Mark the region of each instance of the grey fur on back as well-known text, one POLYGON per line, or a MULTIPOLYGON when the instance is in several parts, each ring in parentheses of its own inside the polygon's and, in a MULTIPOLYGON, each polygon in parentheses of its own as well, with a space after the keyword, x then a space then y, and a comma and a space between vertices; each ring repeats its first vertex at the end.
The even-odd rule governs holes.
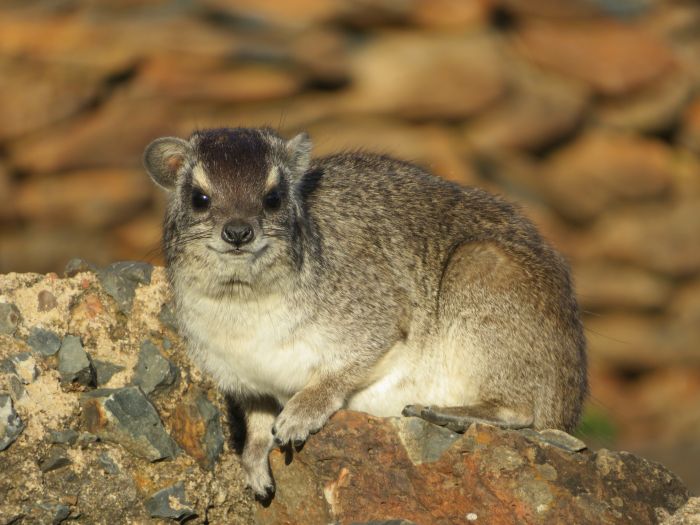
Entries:
POLYGON ((433 176, 413 164, 367 153, 346 153, 310 160, 311 141, 303 134, 286 141, 270 130, 240 128, 198 131, 187 141, 172 138, 158 139, 146 151, 145 164, 153 179, 170 193, 163 240, 180 323, 194 360, 247 408, 250 439, 241 457, 257 496, 270 495, 272 481, 263 472, 272 432, 278 442, 300 442, 317 429, 342 405, 380 415, 398 415, 405 404, 465 406, 469 416, 517 425, 570 430, 576 426, 587 391, 585 341, 567 264, 540 236, 533 225, 511 204, 482 190, 457 186, 433 176), (235 227, 252 235, 250 244, 232 247, 224 229, 235 227), (194 209, 200 193, 208 199, 206 211, 194 209))

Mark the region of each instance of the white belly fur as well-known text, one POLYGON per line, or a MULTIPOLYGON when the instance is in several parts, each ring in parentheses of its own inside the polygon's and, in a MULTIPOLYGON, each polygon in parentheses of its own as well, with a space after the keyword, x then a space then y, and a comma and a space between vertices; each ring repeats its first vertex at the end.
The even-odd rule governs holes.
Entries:
MULTIPOLYGON (((307 385, 314 371, 336 353, 321 332, 305 321, 301 313, 290 311, 279 296, 246 303, 230 303, 222 307, 222 303, 197 294, 184 301, 186 307, 181 312, 181 322, 189 340, 191 356, 200 368, 215 379, 222 390, 229 392, 245 392, 272 395, 283 404, 293 395, 307 385)), ((476 354, 461 340, 460 349, 435 352, 400 342, 386 354, 368 375, 372 376, 371 382, 348 399, 345 407, 379 416, 398 416, 405 405, 414 403, 453 406, 468 404, 478 397, 478 385, 471 373, 476 368, 470 358, 476 354)), ((451 344, 445 340, 434 343, 440 345, 451 344)))
POLYGON ((181 312, 181 322, 190 342, 190 352, 197 365, 214 378, 222 390, 232 392, 246 392, 273 395, 283 402, 307 384, 314 369, 322 363, 324 346, 320 335, 304 326, 302 314, 294 314, 285 307, 280 297, 272 297, 240 304, 232 303, 222 306, 221 302, 205 297, 188 297, 185 302, 186 306, 181 312))

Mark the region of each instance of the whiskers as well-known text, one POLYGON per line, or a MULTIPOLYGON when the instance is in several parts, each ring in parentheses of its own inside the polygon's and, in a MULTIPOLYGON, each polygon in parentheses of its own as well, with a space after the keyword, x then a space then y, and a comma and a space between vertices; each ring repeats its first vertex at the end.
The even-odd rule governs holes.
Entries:
POLYGON ((197 241, 208 239, 211 235, 209 231, 202 232, 191 232, 171 238, 166 238, 164 242, 165 249, 168 250, 178 249, 197 241))

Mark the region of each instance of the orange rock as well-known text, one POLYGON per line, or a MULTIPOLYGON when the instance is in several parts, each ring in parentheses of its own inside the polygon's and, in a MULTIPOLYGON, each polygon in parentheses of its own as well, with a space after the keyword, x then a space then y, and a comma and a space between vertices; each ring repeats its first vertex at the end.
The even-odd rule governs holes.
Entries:
POLYGON ((566 217, 581 222, 593 219, 611 206, 622 202, 658 198, 671 191, 673 179, 673 169, 674 155, 672 150, 662 142, 623 134, 593 131, 585 134, 570 145, 554 153, 546 167, 542 183, 550 203, 566 217))
POLYGON ((692 103, 685 110, 683 116, 682 128, 680 134, 679 141, 700 156, 700 96, 696 96, 692 103))
POLYGON ((515 41, 517 49, 526 57, 538 64, 582 80, 598 92, 607 95, 622 95, 645 85, 671 70, 674 65, 674 57, 670 49, 658 38, 638 26, 621 24, 606 20, 596 20, 591 22, 571 23, 527 22, 518 31, 515 41))
POLYGON ((31 219, 35 224, 66 225, 74 224, 85 230, 101 228, 122 221, 149 202, 153 189, 144 173, 137 170, 113 169, 81 171, 60 176, 30 178, 19 185, 15 195, 15 204, 18 216, 24 219, 31 219))
POLYGON ((299 73, 287 68, 277 68, 265 65, 242 65, 228 66, 220 61, 197 58, 184 59, 180 55, 154 57, 144 66, 138 78, 138 83, 144 90, 154 93, 167 93, 170 98, 177 100, 219 102, 229 103, 259 101, 292 96, 301 89, 303 79, 299 73))
POLYGON ((102 84, 105 74, 101 70, 73 63, 56 64, 24 59, 10 60, 0 60, 0 131, 0 140, 9 140, 52 124, 77 113, 94 100, 103 88, 102 84))
POLYGON ((481 110, 498 99, 504 92, 505 80, 495 40, 487 35, 452 35, 393 32, 384 34, 370 41, 351 58, 352 87, 347 94, 348 104, 355 111, 395 114, 411 118, 450 119, 464 118, 481 110))
POLYGON ((474 185, 477 181, 476 175, 462 159, 455 141, 449 132, 438 126, 432 125, 407 125, 393 120, 365 118, 350 118, 322 121, 307 128, 314 142, 314 155, 318 156, 345 151, 361 150, 390 155, 403 159, 408 159, 421 165, 430 170, 435 174, 449 180, 465 185, 474 185))
POLYGON ((573 131, 583 118, 589 99, 589 90, 579 83, 529 66, 517 60, 509 62, 508 72, 510 79, 508 93, 496 104, 487 109, 465 124, 463 130, 463 138, 469 150, 490 151, 506 149, 535 149, 544 147, 560 139, 573 131))

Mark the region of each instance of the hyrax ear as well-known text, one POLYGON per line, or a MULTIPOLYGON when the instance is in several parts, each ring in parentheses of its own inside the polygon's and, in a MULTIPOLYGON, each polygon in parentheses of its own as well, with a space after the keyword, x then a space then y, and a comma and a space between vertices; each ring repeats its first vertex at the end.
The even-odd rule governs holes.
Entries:
POLYGON ((311 156, 312 143, 308 134, 304 132, 302 132, 286 142, 286 149, 288 153, 291 165, 290 167, 297 176, 303 175, 307 170, 310 164, 311 156))
POLYGON ((187 159, 191 151, 191 147, 188 142, 179 138, 171 137, 164 137, 155 140, 148 145, 144 153, 143 160, 144 165, 150 176, 156 184, 167 190, 172 190, 175 186, 177 179, 177 172, 187 159))

